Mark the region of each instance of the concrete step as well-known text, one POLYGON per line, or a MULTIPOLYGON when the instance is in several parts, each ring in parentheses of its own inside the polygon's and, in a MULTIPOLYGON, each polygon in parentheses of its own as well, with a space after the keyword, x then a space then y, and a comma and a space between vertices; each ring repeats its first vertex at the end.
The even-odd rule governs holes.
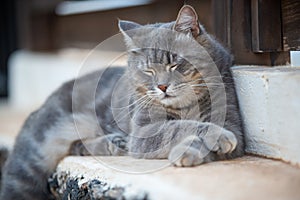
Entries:
POLYGON ((223 161, 210 163, 191 168, 180 168, 169 166, 168 160, 141 160, 128 157, 68 157, 61 161, 54 176, 50 181, 53 193, 58 197, 68 197, 68 199, 84 199, 88 197, 96 199, 146 199, 159 200, 178 199, 201 200, 242 200, 264 199, 281 200, 285 199, 294 200, 299 199, 300 195, 300 169, 279 161, 272 160, 250 156, 246 156, 230 161, 223 161), (152 168, 152 172, 148 171, 152 168))
POLYGON ((241 66, 233 68, 233 73, 236 85, 236 89, 245 129, 246 151, 250 153, 256 154, 272 158, 281 159, 292 163, 300 165, 300 125, 299 121, 300 117, 300 67, 273 67, 241 66))

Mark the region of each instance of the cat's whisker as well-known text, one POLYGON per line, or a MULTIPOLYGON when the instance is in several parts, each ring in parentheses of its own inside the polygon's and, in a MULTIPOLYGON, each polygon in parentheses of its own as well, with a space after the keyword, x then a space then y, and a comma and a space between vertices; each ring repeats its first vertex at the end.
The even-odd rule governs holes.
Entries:
POLYGON ((146 104, 142 107, 144 108, 148 107, 153 101, 153 99, 149 99, 149 101, 145 103, 146 104))
MULTIPOLYGON (((149 101, 153 99, 146 98, 137 103, 137 105, 130 110, 129 109, 126 113, 126 115, 124 115, 120 118, 118 117, 122 114, 124 114, 120 112, 119 115, 114 117, 115 123, 118 121, 120 121, 126 118, 133 112, 137 113, 143 108, 145 104, 149 102, 149 101)), ((110 123, 114 123, 113 121, 110 123)))
POLYGON ((137 93, 136 95, 133 91, 132 93, 127 94, 123 96, 120 98, 118 98, 118 101, 122 101, 122 100, 130 98, 129 99, 131 98, 129 97, 137 97, 137 93))
POLYGON ((225 85, 221 83, 204 83, 202 84, 194 84, 190 86, 193 87, 201 87, 205 88, 214 87, 221 87, 225 85))
POLYGON ((113 109, 118 109, 129 108, 129 107, 139 103, 145 99, 146 98, 148 97, 145 95, 141 97, 130 104, 126 106, 118 107, 110 107, 113 109))
POLYGON ((137 113, 142 109, 146 108, 152 101, 152 99, 148 99, 141 104, 140 105, 138 109, 134 111, 137 113))
POLYGON ((127 106, 122 109, 124 110, 122 110, 117 114, 119 115, 115 115, 113 120, 110 122, 113 124, 117 123, 117 121, 120 121, 128 117, 129 117, 129 116, 131 113, 137 111, 135 110, 139 110, 138 108, 142 106, 140 105, 143 105, 146 100, 147 102, 147 98, 142 100, 140 99, 139 99, 140 101, 139 102, 135 101, 135 104, 138 104, 130 110, 130 108, 129 110, 130 106, 127 106), (125 110, 127 112, 125 113, 127 114, 123 115, 125 110), (122 114, 123 116, 121 118, 119 118, 122 114), (126 109, 127 107, 128 109, 128 110, 126 109))
MULTIPOLYGON (((139 98, 137 100, 140 98, 139 95, 134 92, 130 92, 132 93, 129 93, 119 98, 118 96, 117 102, 120 102, 124 100, 124 99, 137 98, 139 98)), ((114 99, 114 96, 112 96, 112 99, 114 99)), ((144 95, 140 97, 146 96, 144 95)))
POLYGON ((146 92, 148 93, 146 94, 154 94, 158 92, 151 90, 150 90, 146 92))
POLYGON ((202 81, 207 82, 211 80, 216 80, 217 82, 218 79, 222 81, 222 77, 218 76, 210 76, 212 77, 207 77, 203 78, 203 77, 196 79, 192 81, 189 82, 193 82, 202 81))
POLYGON ((173 86, 173 90, 181 90, 186 88, 190 85, 186 84, 181 84, 179 85, 178 85, 174 87, 173 86))
POLYGON ((149 98, 145 100, 137 105, 137 106, 132 109, 133 110, 128 111, 127 115, 124 116, 120 119, 117 120, 121 120, 128 117, 128 116, 134 112, 135 113, 139 113, 141 109, 142 109, 148 106, 152 100, 153 99, 149 99, 149 98))

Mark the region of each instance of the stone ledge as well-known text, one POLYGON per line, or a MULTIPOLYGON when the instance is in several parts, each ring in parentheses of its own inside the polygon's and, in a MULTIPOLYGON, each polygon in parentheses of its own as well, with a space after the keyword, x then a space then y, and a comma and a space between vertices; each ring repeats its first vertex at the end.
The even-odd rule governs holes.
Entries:
POLYGON ((216 199, 228 200, 279 199, 298 199, 300 195, 300 169, 282 162, 250 156, 246 156, 235 160, 210 163, 196 167, 190 168, 179 168, 168 166, 162 169, 150 173, 141 173, 143 169, 160 168, 167 165, 168 161, 164 160, 139 160, 128 157, 68 157, 61 161, 56 172, 50 182, 53 192, 61 198, 66 199, 152 199, 156 200, 173 199, 207 199, 211 200, 216 199), (112 169, 108 165, 116 167, 124 171, 112 169), (123 172, 130 169, 131 173, 123 172), (134 175, 135 170, 140 173, 134 175))
POLYGON ((300 67, 293 67, 285 66, 277 67, 247 66, 237 66, 232 69, 243 122, 244 125, 245 147, 246 152, 259 155, 270 158, 281 159, 296 165, 300 165, 300 139, 299 135, 300 131, 300 106, 299 102, 300 96, 299 84, 300 76, 300 67))

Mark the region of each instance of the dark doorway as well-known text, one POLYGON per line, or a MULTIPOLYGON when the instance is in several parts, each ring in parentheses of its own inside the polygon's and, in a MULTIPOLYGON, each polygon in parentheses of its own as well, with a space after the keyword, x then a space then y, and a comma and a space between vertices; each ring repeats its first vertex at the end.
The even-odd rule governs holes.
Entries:
POLYGON ((16 17, 15 0, 4 0, 1 2, 0 9, 0 97, 7 97, 8 95, 8 59, 10 54, 17 48, 16 37, 16 17))

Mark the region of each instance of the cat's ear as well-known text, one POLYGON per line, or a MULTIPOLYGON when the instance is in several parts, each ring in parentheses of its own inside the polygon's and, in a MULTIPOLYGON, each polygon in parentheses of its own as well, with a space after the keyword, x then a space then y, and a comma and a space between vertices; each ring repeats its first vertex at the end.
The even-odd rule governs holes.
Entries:
POLYGON ((201 28, 198 21, 198 16, 194 8, 188 5, 184 5, 179 12, 175 24, 173 28, 176 31, 186 33, 191 33, 195 39, 198 35, 202 34, 201 33, 201 28))
POLYGON ((135 31, 134 30, 139 28, 142 26, 139 24, 134 22, 122 20, 119 20, 118 24, 120 32, 123 34, 125 41, 128 47, 133 48, 134 44, 132 40, 132 38, 135 33, 135 31))
POLYGON ((119 28, 119 29, 123 35, 128 35, 126 36, 132 37, 132 34, 135 32, 132 30, 140 28, 141 26, 140 24, 130 21, 123 20, 119 20, 118 24, 119 28))

